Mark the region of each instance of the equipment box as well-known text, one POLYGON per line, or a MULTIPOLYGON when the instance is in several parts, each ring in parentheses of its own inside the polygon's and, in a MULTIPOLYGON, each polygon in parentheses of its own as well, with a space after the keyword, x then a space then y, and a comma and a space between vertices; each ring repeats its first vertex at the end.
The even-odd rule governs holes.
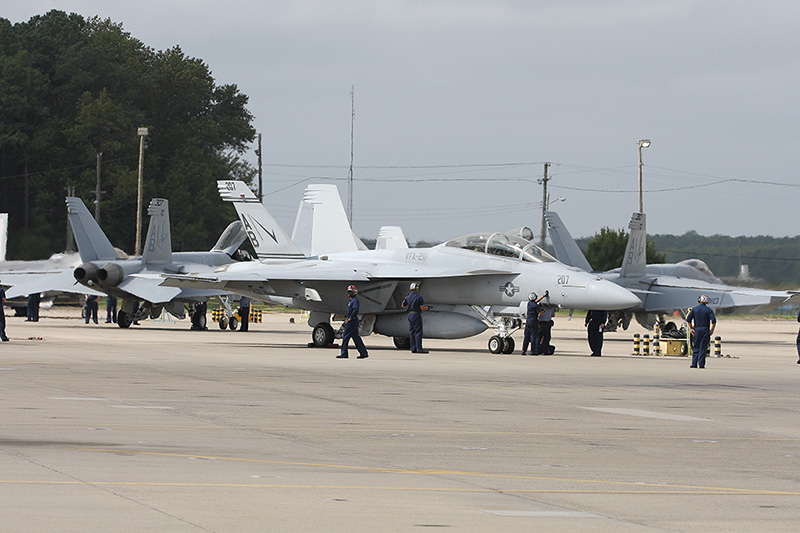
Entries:
POLYGON ((660 346, 662 355, 687 355, 688 351, 686 341, 685 339, 660 339, 660 346))

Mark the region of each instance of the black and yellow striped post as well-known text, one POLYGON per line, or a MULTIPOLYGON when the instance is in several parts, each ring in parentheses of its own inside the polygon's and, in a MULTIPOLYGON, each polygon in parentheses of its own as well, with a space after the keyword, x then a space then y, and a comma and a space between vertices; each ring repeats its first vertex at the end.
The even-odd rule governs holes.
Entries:
POLYGON ((721 348, 722 341, 720 336, 715 336, 714 341, 714 356, 720 358, 718 357, 722 357, 721 348))
POLYGON ((653 356, 661 356, 660 337, 660 327, 658 323, 654 324, 653 347, 653 356))
POLYGON ((633 343, 634 341, 633 354, 631 354, 636 356, 641 355, 640 340, 640 335, 638 334, 634 334, 634 336, 633 343))
POLYGON ((643 339, 643 351, 642 355, 649 356, 650 354, 650 338, 649 334, 644 334, 643 339))

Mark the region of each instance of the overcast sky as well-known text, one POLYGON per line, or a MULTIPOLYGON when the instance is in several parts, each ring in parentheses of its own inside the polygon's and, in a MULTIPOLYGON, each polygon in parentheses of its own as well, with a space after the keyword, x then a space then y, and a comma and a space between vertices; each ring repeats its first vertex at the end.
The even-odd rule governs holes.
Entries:
MULTIPOLYGON (((443 240, 480 230, 499 231, 527 225, 540 232, 543 162, 551 162, 549 192, 554 206, 574 236, 590 236, 605 226, 622 229, 638 206, 638 139, 650 138, 653 145, 643 150, 644 204, 650 233, 795 236, 799 234, 800 167, 800 2, 789 0, 567 0, 273 1, 139 0, 135 2, 0 0, 0 15, 17 23, 52 9, 111 18, 133 36, 158 51, 177 46, 208 64, 218 84, 236 84, 248 98, 256 129, 263 135, 265 202, 289 231, 305 185, 314 182, 336 183, 346 204, 350 158, 351 86, 355 87, 354 228, 361 237, 374 237, 381 225, 402 225, 409 240, 443 240)), ((244 157, 256 164, 252 150, 244 157)))

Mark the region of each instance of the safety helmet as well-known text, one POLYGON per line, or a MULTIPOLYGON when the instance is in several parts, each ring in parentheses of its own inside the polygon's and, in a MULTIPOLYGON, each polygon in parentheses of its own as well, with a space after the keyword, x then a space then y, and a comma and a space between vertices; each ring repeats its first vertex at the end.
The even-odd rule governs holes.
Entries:
POLYGON ((418 290, 419 288, 419 284, 415 282, 412 282, 410 285, 410 290, 418 290))
POLYGON ((698 298, 698 302, 700 303, 704 303, 706 304, 710 302, 710 299, 708 295, 704 294, 703 294, 698 298))
POLYGON ((536 300, 537 296, 538 295, 534 292, 530 292, 528 296, 529 300, 532 301, 536 300))
POLYGON ((357 292, 357 290, 355 286, 353 285, 351 285, 347 287, 347 292, 353 292, 353 293, 357 292))

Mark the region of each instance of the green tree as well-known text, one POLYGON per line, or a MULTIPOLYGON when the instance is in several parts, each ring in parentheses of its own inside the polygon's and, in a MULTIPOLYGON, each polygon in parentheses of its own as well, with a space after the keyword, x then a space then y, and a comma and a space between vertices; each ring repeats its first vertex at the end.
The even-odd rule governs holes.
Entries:
MULTIPOLYGON (((587 259, 594 270, 600 272, 620 267, 623 260, 628 240, 628 233, 624 230, 614 230, 605 226, 589 241, 586 252, 587 259)), ((652 241, 648 240, 646 250, 646 259, 648 264, 661 263, 665 262, 665 254, 657 252, 652 241)))
POLYGON ((16 25, 0 17, 0 207, 9 213, 9 258, 39 258, 64 248, 65 218, 64 196, 68 185, 89 205, 95 200, 97 153, 103 152, 101 212, 107 213, 100 222, 114 245, 133 252, 137 198, 138 126, 149 127, 144 170, 144 202, 155 196, 169 199, 175 249, 208 249, 235 215, 231 207, 218 201, 215 182, 219 179, 251 180, 255 171, 240 158, 254 138, 251 113, 246 109, 248 98, 234 85, 217 85, 207 65, 199 59, 187 57, 178 47, 156 52, 123 30, 122 25, 109 19, 89 18, 54 10, 16 25))

